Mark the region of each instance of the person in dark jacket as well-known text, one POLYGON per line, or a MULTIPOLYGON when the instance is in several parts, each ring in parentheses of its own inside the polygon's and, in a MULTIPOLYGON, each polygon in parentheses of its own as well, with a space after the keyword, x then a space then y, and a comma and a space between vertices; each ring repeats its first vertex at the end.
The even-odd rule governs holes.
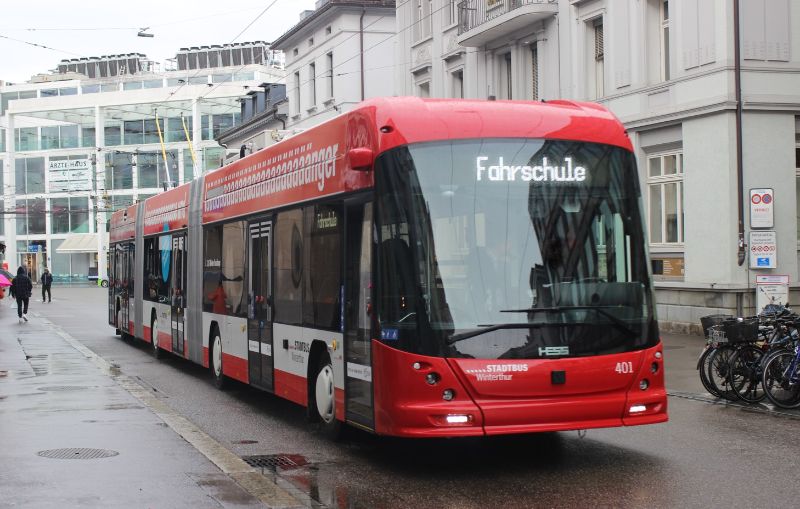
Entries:
POLYGON ((32 283, 24 267, 20 266, 17 272, 17 276, 12 280, 11 291, 16 299, 17 303, 19 322, 22 323, 28 321, 27 316, 29 301, 32 291, 32 283))
POLYGON ((53 279, 52 275, 47 268, 44 268, 43 274, 40 279, 40 282, 42 286, 42 302, 51 302, 51 287, 53 279), (45 294, 47 294, 47 300, 45 300, 45 294))

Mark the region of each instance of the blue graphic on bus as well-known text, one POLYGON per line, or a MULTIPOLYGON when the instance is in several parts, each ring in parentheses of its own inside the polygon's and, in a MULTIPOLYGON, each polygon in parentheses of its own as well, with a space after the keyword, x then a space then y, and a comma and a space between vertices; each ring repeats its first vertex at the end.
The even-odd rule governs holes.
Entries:
POLYGON ((399 333, 398 329, 386 328, 381 330, 381 339, 386 340, 399 340, 399 333))
POLYGON ((168 281, 170 272, 172 241, 172 235, 164 235, 159 238, 159 247, 161 258, 161 265, 162 279, 165 283, 168 281))

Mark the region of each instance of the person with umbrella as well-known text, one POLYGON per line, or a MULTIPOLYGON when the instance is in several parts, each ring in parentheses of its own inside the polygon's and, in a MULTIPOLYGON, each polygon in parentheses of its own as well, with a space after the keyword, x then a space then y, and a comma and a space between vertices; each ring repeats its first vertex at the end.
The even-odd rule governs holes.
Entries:
POLYGON ((21 266, 17 270, 17 275, 11 282, 11 292, 17 302, 18 315, 20 324, 28 321, 27 316, 29 301, 32 291, 32 283, 25 268, 21 266))
POLYGON ((5 295, 5 288, 11 286, 11 280, 5 275, 1 273, 0 274, 0 300, 4 299, 5 295))

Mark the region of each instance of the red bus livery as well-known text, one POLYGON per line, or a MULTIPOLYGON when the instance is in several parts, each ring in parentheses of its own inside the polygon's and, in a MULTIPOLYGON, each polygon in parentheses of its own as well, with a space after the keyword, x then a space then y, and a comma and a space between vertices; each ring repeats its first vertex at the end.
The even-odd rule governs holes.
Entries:
POLYGON ((332 435, 345 423, 379 434, 412 437, 474 436, 651 424, 668 420, 662 352, 647 261, 638 177, 631 144, 618 120, 598 105, 555 100, 550 103, 390 98, 366 101, 350 112, 112 215, 109 257, 109 321, 120 333, 149 341, 157 357, 168 351, 209 368, 218 387, 232 378, 308 407, 308 415, 332 435))

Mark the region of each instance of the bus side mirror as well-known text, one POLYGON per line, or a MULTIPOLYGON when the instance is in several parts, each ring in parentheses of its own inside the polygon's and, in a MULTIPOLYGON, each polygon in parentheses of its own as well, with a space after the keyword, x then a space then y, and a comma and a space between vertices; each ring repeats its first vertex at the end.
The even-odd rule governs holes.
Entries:
POLYGON ((355 148, 348 151, 347 155, 350 168, 357 171, 368 171, 371 169, 374 159, 373 151, 368 148, 362 147, 360 148, 355 148))

